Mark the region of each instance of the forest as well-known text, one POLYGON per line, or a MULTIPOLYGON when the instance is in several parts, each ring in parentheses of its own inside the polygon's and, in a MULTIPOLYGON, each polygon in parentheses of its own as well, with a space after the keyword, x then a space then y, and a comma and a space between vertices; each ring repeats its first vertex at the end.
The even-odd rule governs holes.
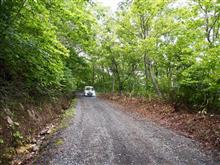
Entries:
POLYGON ((144 96, 148 98, 158 97, 173 102, 176 107, 183 104, 196 111, 212 111, 219 112, 220 101, 220 3, 216 0, 188 0, 184 1, 172 0, 125 0, 120 3, 117 11, 114 15, 106 8, 95 2, 83 0, 72 1, 52 0, 1 0, 0 13, 0 90, 1 104, 6 104, 4 98, 10 95, 21 97, 37 97, 42 96, 51 97, 65 93, 80 90, 85 85, 92 84, 100 92, 111 92, 121 94, 125 93, 134 96, 144 96))
MULTIPOLYGON (((57 105, 61 96, 84 90, 84 86, 89 85, 94 86, 98 93, 108 94, 123 95, 130 97, 139 97, 151 100, 155 99, 168 102, 178 111, 183 107, 190 112, 197 112, 219 114, 220 110, 220 0, 123 0, 119 3, 117 11, 114 13, 100 3, 92 0, 0 0, 0 148, 6 147, 8 153, 12 152, 7 145, 16 147, 23 138, 22 134, 32 134, 38 125, 46 121, 51 120, 51 116, 47 118, 42 118, 42 121, 35 117, 37 112, 41 116, 48 113, 48 107, 60 112, 59 107, 66 108, 63 104, 57 105), (49 106, 43 106, 48 99, 54 102, 49 106)), ((7 158, 11 156, 5 155, 0 149, 0 154, 7 158)))

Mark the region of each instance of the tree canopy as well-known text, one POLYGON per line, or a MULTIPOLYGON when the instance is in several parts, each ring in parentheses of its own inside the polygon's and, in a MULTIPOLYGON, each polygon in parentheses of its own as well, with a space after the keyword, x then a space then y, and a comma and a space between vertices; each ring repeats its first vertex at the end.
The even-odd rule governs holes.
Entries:
POLYGON ((74 2, 69 0, 65 1, 57 0, 53 1, 41 0, 40 1, 34 0, 7 0, 1 1, 0 14, 0 37, 1 39, 0 44, 1 83, 10 82, 20 86, 32 94, 53 94, 59 91, 70 91, 76 89, 77 83, 81 83, 86 77, 82 75, 87 69, 88 64, 83 57, 78 54, 81 52, 87 52, 88 45, 93 42, 94 33, 91 27, 96 21, 89 8, 89 4, 83 0, 74 2))

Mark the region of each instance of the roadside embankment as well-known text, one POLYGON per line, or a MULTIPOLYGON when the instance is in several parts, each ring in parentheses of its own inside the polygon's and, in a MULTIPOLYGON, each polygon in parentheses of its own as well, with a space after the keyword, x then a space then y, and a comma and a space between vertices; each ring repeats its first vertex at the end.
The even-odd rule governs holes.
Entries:
POLYGON ((31 99, 28 100, 27 98, 18 100, 12 100, 8 99, 7 104, 2 104, 0 108, 1 108, 0 113, 0 164, 6 165, 14 159, 18 155, 24 155, 28 153, 35 152, 40 149, 38 143, 41 143, 44 138, 44 135, 48 134, 52 131, 54 127, 54 123, 58 123, 60 116, 60 114, 64 113, 66 109, 70 106, 72 98, 69 94, 64 96, 55 97, 48 99, 50 98, 40 98, 35 100, 31 99))

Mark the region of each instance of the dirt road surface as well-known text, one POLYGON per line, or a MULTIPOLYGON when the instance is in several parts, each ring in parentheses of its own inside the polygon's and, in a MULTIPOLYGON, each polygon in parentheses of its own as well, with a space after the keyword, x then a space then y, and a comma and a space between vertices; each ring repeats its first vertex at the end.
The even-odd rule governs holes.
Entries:
POLYGON ((166 165, 209 165, 220 164, 217 160, 214 160, 212 154, 202 150, 197 142, 177 134, 150 121, 139 119, 121 110, 107 101, 96 98, 90 98, 80 97, 77 104, 76 113, 69 126, 52 137, 48 146, 33 164, 42 165, 48 164, 49 165, 129 165, 133 164, 138 165, 157 165, 161 164, 166 165))

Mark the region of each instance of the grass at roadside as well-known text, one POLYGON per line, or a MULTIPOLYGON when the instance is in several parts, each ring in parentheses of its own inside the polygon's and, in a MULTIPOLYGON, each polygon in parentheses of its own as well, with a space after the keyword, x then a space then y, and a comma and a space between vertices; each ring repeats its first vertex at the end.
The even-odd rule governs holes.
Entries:
POLYGON ((61 139, 57 139, 55 142, 56 145, 59 146, 57 145, 61 145, 65 142, 61 139))
MULTIPOLYGON (((49 137, 49 138, 51 137, 57 132, 68 127, 71 119, 74 117, 76 109, 75 109, 77 101, 77 100, 78 99, 74 98, 71 103, 69 108, 65 110, 65 112, 61 115, 61 119, 59 124, 54 128, 52 132, 53 132, 49 137)), ((64 142, 63 140, 57 137, 55 141, 54 142, 55 145, 58 146, 63 144, 64 142)))
POLYGON ((77 100, 78 99, 74 98, 71 103, 70 107, 66 110, 65 111, 62 115, 61 117, 61 121, 60 124, 57 129, 65 128, 68 127, 69 123, 69 122, 71 119, 75 114, 75 109, 77 101, 77 100))

